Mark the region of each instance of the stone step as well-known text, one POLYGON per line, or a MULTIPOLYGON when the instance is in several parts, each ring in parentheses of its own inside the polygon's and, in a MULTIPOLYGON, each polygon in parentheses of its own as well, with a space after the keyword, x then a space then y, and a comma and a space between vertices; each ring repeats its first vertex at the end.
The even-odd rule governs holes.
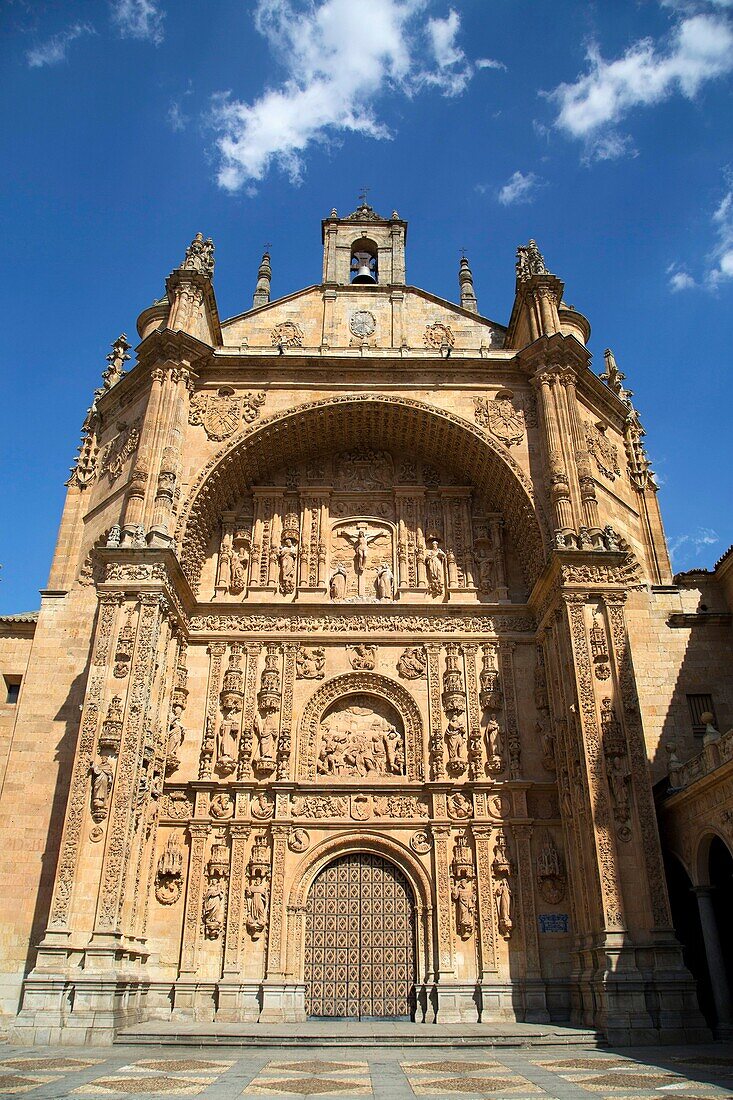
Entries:
POLYGON ((317 1021, 295 1024, 271 1024, 201 1023, 161 1021, 148 1021, 119 1031, 114 1042, 135 1045, 170 1044, 193 1047, 220 1046, 290 1048, 359 1047, 400 1047, 461 1048, 577 1046, 601 1047, 606 1045, 602 1035, 596 1031, 549 1024, 496 1023, 443 1025, 435 1024, 415 1024, 401 1021, 367 1022, 317 1021))

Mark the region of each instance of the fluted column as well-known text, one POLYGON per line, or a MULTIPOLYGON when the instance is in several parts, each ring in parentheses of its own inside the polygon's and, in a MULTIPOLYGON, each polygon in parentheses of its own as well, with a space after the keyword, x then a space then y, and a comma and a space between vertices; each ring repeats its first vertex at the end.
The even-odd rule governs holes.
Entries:
POLYGON ((152 521, 150 543, 155 546, 168 546, 172 540, 171 527, 176 484, 180 480, 184 427, 188 417, 192 377, 187 365, 171 369, 166 385, 169 391, 170 408, 160 463, 152 521))
POLYGON ((126 493, 123 514, 122 546, 132 546, 144 521, 145 501, 148 480, 152 463, 154 442, 158 424, 163 393, 163 386, 166 374, 162 368, 155 368, 151 373, 151 388, 136 459, 134 463, 129 485, 126 493))
POLYGON ((539 392, 539 405, 544 428, 549 470, 550 494, 555 530, 566 533, 573 531, 572 510, 568 474, 565 465, 555 403, 553 397, 552 389, 557 383, 557 376, 543 372, 533 380, 539 392))

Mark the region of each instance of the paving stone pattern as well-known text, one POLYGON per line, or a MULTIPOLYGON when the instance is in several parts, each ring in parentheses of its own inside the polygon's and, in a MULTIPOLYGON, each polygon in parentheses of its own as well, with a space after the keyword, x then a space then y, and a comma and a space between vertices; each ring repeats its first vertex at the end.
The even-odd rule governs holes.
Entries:
POLYGON ((347 1057, 334 1056, 334 1051, 309 1048, 306 1056, 291 1048, 226 1050, 226 1056, 215 1048, 185 1052, 168 1046, 146 1050, 144 1058, 139 1048, 117 1046, 94 1054, 44 1049, 25 1054, 16 1047, 0 1047, 0 1097, 27 1096, 41 1100, 66 1100, 73 1097, 143 1097, 195 1096, 215 1100, 234 1100, 239 1097, 262 1096, 290 1098, 364 1096, 382 1100, 406 1100, 414 1096, 485 1098, 508 1100, 607 1098, 614 1100, 640 1100, 670 1096, 677 1100, 733 1100, 733 1048, 723 1044, 695 1049, 649 1048, 632 1052, 582 1049, 571 1054, 560 1048, 533 1049, 471 1050, 447 1056, 427 1049, 423 1058, 413 1048, 349 1049, 347 1057))

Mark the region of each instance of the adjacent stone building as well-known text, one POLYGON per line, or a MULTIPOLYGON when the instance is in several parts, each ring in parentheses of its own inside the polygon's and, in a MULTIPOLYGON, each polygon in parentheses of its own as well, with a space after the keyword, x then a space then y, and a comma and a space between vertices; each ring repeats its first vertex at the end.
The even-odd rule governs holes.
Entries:
POLYGON ((410 1017, 417 1022, 567 1021, 600 1029, 611 1041, 691 1040, 708 1033, 672 922, 653 795, 665 796, 669 742, 675 767, 702 748, 683 695, 714 695, 716 729, 732 725, 730 599, 719 607, 714 625, 700 628, 692 580, 673 581, 642 425, 610 351, 600 378, 590 368, 588 320, 570 306, 534 241, 518 250, 515 303, 507 325, 479 314, 469 263, 460 261, 458 305, 406 283, 406 222, 361 204, 352 215, 324 219, 322 282, 272 302, 270 255, 260 265, 252 307, 221 322, 213 289, 214 244, 197 234, 159 300, 141 313, 135 361, 125 336, 118 338, 86 419, 40 614, 0 620, 0 667, 10 691, 0 721, 4 783, 0 805, 0 958, 2 1005, 18 1041, 102 1042, 136 1020, 300 1021, 307 1017, 410 1017), (698 628, 716 633, 702 666, 692 653, 698 628))

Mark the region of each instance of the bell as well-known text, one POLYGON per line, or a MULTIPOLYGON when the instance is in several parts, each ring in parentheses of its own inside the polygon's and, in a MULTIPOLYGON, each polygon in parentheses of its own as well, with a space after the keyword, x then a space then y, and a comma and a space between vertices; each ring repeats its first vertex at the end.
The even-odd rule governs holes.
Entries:
POLYGON ((354 256, 352 260, 352 269, 356 269, 356 274, 352 281, 355 284, 375 284, 377 281, 372 270, 373 258, 367 253, 359 253, 354 256))

